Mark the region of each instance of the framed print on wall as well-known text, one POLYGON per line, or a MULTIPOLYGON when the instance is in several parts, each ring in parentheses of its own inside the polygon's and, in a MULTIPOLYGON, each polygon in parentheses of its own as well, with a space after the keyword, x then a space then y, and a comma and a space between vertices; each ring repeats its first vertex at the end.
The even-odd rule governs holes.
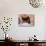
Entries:
POLYGON ((18 22, 19 26, 27 26, 25 27, 30 26, 34 26, 34 23, 35 19, 34 15, 30 14, 19 14, 18 18, 18 22))

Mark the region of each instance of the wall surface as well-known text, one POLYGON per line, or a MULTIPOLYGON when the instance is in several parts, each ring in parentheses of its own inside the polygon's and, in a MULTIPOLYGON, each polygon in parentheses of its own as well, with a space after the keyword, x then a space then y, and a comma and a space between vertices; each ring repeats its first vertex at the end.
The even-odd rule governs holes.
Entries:
MULTIPOLYGON (((28 37, 32 37, 35 33, 37 35, 37 39, 42 40, 46 40, 45 36, 46 37, 45 33, 46 35, 45 31, 46 33, 45 28, 45 20, 46 10, 45 6, 38 8, 34 8, 30 6, 32 5, 30 5, 28 0, 0 0, 0 16, 2 16, 3 17, 4 16, 8 17, 6 16, 14 18, 13 19, 12 25, 10 29, 11 30, 7 32, 11 35, 13 35, 11 36, 17 39, 15 40, 28 40, 30 38, 28 37), (33 27, 19 27, 18 24, 18 18, 19 14, 34 14, 35 18, 35 26, 33 27)), ((0 39, 4 39, 3 35, 4 35, 3 31, 0 30, 0 39)), ((3 18, 0 17, 0 18, 1 19, 3 18)))

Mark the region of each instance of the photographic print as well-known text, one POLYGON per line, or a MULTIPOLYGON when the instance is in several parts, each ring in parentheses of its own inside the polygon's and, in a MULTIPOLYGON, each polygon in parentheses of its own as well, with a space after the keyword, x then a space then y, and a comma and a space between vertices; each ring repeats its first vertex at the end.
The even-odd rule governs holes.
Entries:
POLYGON ((34 23, 35 19, 34 15, 30 14, 19 14, 18 18, 18 22, 19 26, 34 26, 34 23))

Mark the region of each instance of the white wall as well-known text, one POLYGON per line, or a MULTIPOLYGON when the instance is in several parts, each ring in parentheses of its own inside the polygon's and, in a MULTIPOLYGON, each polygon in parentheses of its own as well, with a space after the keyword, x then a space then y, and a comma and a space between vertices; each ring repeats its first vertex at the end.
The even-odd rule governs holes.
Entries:
MULTIPOLYGON (((45 33, 46 35, 45 31, 45 27, 44 29, 45 25, 45 20, 44 22, 46 13, 44 12, 46 12, 46 8, 44 8, 45 6, 44 7, 36 8, 31 7, 28 0, 0 0, 0 16, 6 16, 13 17, 13 20, 11 28, 9 32, 8 33, 12 34, 12 36, 16 38, 18 40, 26 40, 30 37, 31 37, 35 34, 36 34, 38 39, 41 40, 45 40, 45 33), (19 27, 18 24, 18 18, 19 14, 24 14, 22 13, 30 14, 34 14, 35 18, 35 26, 33 27, 19 27)), ((0 35, 3 35, 1 33, 3 32, 1 30, 0 35)), ((0 36, 0 40, 1 39, 4 37, 0 36)))

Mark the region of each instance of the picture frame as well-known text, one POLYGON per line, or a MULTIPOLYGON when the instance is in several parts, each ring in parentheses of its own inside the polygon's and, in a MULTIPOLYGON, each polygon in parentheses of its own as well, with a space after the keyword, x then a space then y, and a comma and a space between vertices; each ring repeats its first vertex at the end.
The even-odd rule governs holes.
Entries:
POLYGON ((23 26, 27 27, 30 26, 30 27, 34 26, 35 22, 35 18, 33 14, 19 14, 18 19, 18 24, 19 26, 23 26))

